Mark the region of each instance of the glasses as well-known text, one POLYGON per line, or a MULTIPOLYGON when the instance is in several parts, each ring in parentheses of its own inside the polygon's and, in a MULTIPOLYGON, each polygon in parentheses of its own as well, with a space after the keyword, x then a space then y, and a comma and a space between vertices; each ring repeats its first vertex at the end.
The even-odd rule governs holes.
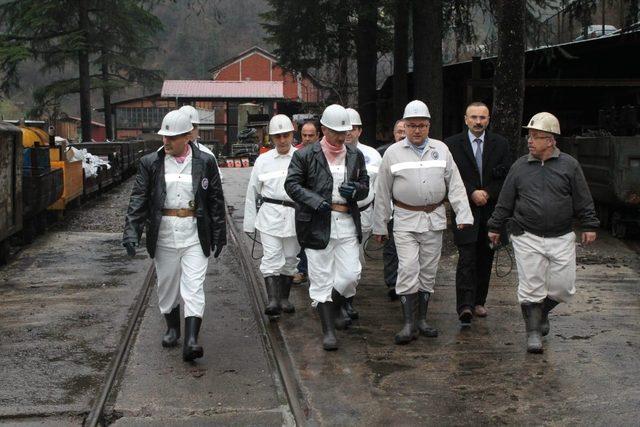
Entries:
POLYGON ((549 140, 554 138, 550 136, 541 136, 527 135, 527 140, 549 140))
POLYGON ((422 124, 418 125, 410 124, 405 125, 405 126, 408 130, 413 131, 418 130, 422 131, 428 128, 430 126, 428 125, 422 124))

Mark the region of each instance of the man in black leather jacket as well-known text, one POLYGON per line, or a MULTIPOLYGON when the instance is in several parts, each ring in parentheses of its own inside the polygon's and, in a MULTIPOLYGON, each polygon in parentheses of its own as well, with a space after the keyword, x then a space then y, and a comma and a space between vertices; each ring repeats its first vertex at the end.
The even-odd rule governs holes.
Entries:
POLYGON ((362 236, 360 217, 357 202, 368 196, 369 182, 363 155, 358 149, 344 145, 346 131, 351 129, 348 113, 344 107, 334 104, 325 109, 321 121, 324 137, 320 142, 296 151, 290 164, 284 190, 297 203, 296 214, 296 232, 299 243, 304 248, 308 258, 309 294, 320 315, 324 334, 323 345, 324 350, 337 350, 334 328, 344 329, 350 321, 344 310, 345 299, 353 296, 360 276, 359 246, 362 236))
POLYGON ((178 110, 167 113, 158 134, 163 135, 164 148, 143 157, 140 162, 127 213, 123 238, 123 244, 130 256, 134 256, 144 228, 146 232, 146 247, 150 257, 154 259, 158 281, 158 293, 160 310, 164 314, 168 329, 162 341, 164 347, 175 347, 180 336, 180 315, 179 298, 184 299, 185 335, 183 346, 183 358, 189 361, 202 356, 203 348, 196 343, 204 310, 204 294, 203 285, 208 263, 208 257, 213 250, 216 259, 226 243, 226 229, 223 193, 217 165, 213 156, 203 152, 188 139, 192 126, 188 116, 178 110))

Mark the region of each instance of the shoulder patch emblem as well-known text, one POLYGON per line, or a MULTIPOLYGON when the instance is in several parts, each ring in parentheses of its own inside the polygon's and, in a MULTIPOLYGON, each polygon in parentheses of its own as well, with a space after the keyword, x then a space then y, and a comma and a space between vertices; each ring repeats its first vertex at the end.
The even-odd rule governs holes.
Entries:
POLYGON ((206 177, 202 179, 201 184, 202 188, 205 190, 207 190, 209 183, 208 179, 206 177))
POLYGON ((437 160, 439 157, 439 153, 437 151, 433 151, 431 154, 432 158, 435 160, 437 160))

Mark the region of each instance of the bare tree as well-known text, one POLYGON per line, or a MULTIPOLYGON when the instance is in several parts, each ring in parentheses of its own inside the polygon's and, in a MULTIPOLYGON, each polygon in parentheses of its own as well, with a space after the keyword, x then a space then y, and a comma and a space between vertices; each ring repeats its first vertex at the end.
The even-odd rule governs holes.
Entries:
POLYGON ((377 96, 376 87, 377 59, 377 45, 376 41, 378 8, 377 1, 369 0, 359 0, 358 5, 358 22, 356 30, 356 53, 358 69, 358 108, 362 118, 363 124, 363 134, 362 139, 370 144, 375 144, 376 138, 376 115, 377 107, 376 100, 377 96))
POLYGON ((394 24, 393 67, 394 65, 393 84, 393 117, 402 117, 404 107, 408 101, 408 88, 407 84, 408 60, 409 13, 410 15, 409 0, 394 0, 393 6, 394 24))
POLYGON ((414 98, 422 100, 429 106, 432 117, 430 135, 436 138, 441 138, 442 134, 443 90, 443 81, 442 68, 443 64, 442 51, 443 25, 442 21, 443 9, 442 0, 433 0, 426 2, 414 0, 412 9, 413 13, 413 47, 414 69, 413 77, 414 91, 414 98))
POLYGON ((525 86, 525 30, 526 0, 495 0, 498 51, 493 82, 494 103, 492 117, 492 127, 494 131, 503 135, 509 140, 513 159, 522 152, 521 136, 521 127, 523 111, 525 86))

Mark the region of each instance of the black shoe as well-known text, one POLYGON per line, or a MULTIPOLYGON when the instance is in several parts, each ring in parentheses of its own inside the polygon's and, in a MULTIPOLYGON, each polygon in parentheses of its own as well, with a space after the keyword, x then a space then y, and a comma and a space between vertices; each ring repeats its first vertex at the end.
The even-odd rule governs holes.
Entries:
POLYGON ((323 339, 322 344, 324 350, 329 351, 337 350, 338 348, 337 339, 335 333, 334 321, 335 311, 333 306, 335 303, 331 302, 317 303, 317 310, 319 314, 321 322, 323 334, 323 339))
POLYGON ((164 315, 167 326, 167 330, 162 340, 162 347, 175 347, 177 344, 180 337, 180 306, 178 305, 172 309, 170 313, 164 315))
POLYGON ((390 301, 395 301, 399 299, 399 297, 396 292, 395 287, 390 287, 387 293, 388 296, 390 301))
POLYGON ((347 315, 352 319, 355 320, 359 318, 359 314, 357 310, 353 307, 353 298, 355 297, 348 297, 350 298, 346 298, 345 305, 344 304, 346 311, 347 315))
POLYGON ((283 312, 286 313, 295 313, 295 308, 289 300, 290 292, 293 281, 293 276, 280 275, 280 286, 279 303, 283 312))
POLYGON ((395 344, 406 344, 417 338, 419 334, 415 320, 416 308, 418 297, 418 293, 403 295, 400 296, 404 320, 404 324, 403 327, 398 334, 395 335, 395 344))
POLYGON ((348 328, 352 323, 351 319, 347 312, 346 307, 346 303, 347 299, 334 289, 332 291, 332 297, 334 313, 334 321, 335 329, 340 330, 344 330, 348 328))
POLYGON ((428 308, 428 304, 431 294, 428 292, 418 291, 418 307, 417 328, 421 334, 427 337, 438 337, 438 330, 434 328, 427 323, 426 319, 428 308))
POLYGON ((527 352, 532 353, 543 353, 541 327, 543 304, 541 303, 522 303, 521 308, 525 323, 527 335, 527 352))
POLYGON ((264 278, 268 297, 268 302, 264 312, 267 315, 272 316, 276 316, 281 314, 282 309, 279 300, 279 290, 280 286, 279 281, 279 276, 269 276, 264 278))
POLYGON ((554 300, 553 300, 548 297, 546 297, 544 301, 542 316, 541 328, 541 332, 542 336, 547 336, 550 330, 550 325, 548 317, 549 312, 560 303, 554 300))
POLYGON ((469 308, 468 306, 463 308, 459 314, 459 318, 462 327, 470 327, 473 317, 473 313, 470 307, 469 308))
POLYGON ((203 348, 197 341, 202 319, 198 317, 190 316, 185 318, 185 330, 183 348, 183 360, 187 361, 191 361, 195 359, 203 357, 203 348))

